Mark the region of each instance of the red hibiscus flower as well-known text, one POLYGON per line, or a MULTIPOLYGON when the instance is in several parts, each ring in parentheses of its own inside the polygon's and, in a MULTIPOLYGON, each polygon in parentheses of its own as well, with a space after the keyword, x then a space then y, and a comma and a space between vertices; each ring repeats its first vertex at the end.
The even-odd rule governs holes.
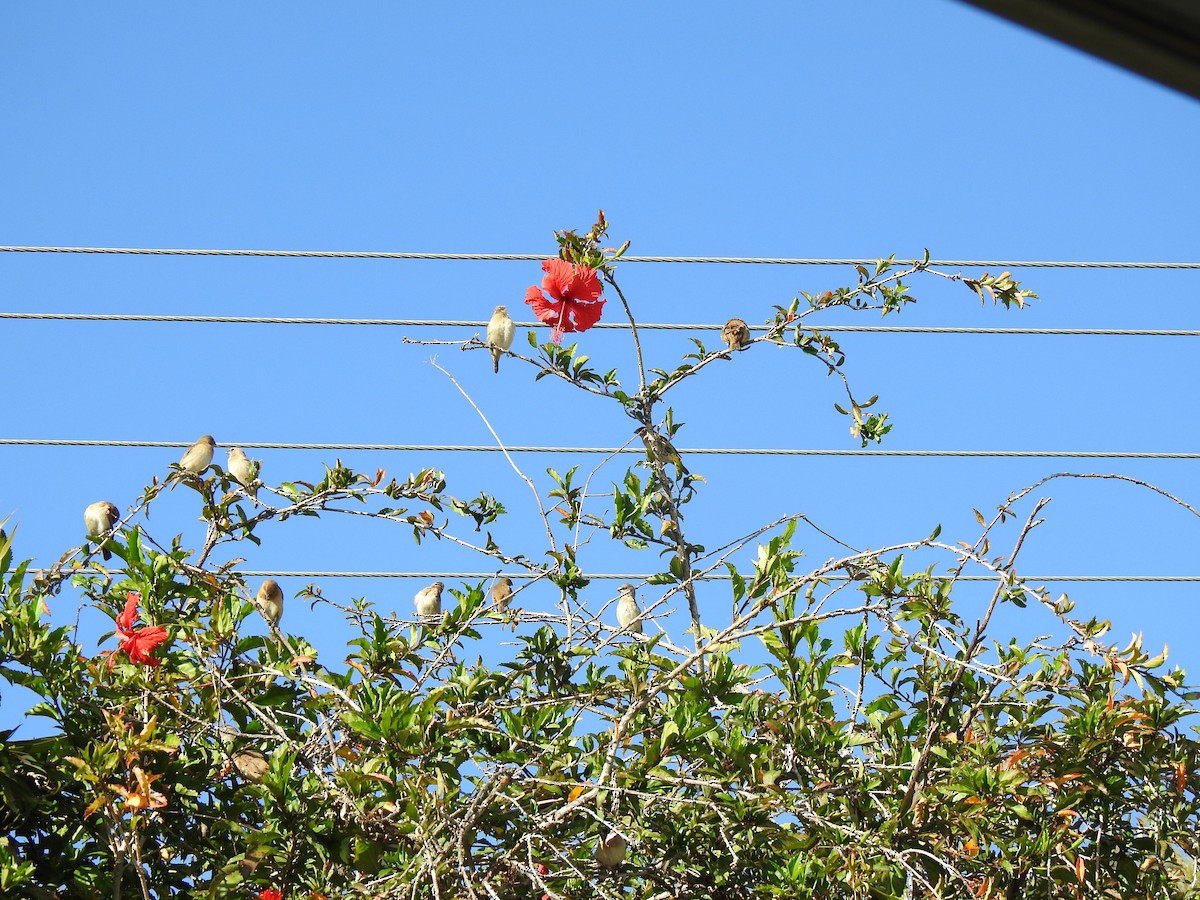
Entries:
POLYGON ((580 264, 573 264, 561 259, 552 259, 541 262, 545 274, 540 291, 536 285, 527 289, 525 303, 530 305, 535 316, 542 322, 552 326, 551 339, 557 344, 565 332, 584 332, 599 321, 605 301, 600 298, 603 288, 596 270, 580 264), (550 295, 551 300, 544 296, 543 291, 550 295))
POLYGON ((282 900, 282 891, 278 889, 264 889, 258 893, 257 900, 282 900))
POLYGON ((119 641, 119 649, 127 652, 131 662, 138 665, 158 666, 163 661, 150 656, 156 647, 170 639, 167 629, 162 626, 144 627, 137 629, 133 627, 138 618, 137 604, 140 600, 140 594, 131 591, 127 593, 126 603, 123 612, 117 616, 116 622, 119 641))

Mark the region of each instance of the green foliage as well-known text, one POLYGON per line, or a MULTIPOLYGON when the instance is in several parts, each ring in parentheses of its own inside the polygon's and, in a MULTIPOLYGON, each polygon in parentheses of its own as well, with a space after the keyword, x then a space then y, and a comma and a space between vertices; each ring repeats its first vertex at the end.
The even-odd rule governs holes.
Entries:
MULTIPOLYGON (((120 565, 108 571, 90 547, 72 548, 45 574, 14 563, 11 538, 0 533, 0 676, 33 692, 49 737, 0 733, 0 896, 250 896, 274 887, 288 897, 994 898, 1183 896, 1196 853, 1200 747, 1186 728, 1195 695, 1136 639, 1122 649, 1103 643, 1106 623, 1072 619, 1073 604, 1019 582, 1014 559, 988 560, 990 535, 1014 516, 1006 505, 975 542, 950 546, 930 537, 805 568, 795 516, 708 552, 687 534, 684 512, 704 480, 652 455, 623 471, 604 507, 577 466, 547 473, 544 562, 474 535, 507 513, 497 497, 455 497, 442 472, 428 468, 401 481, 355 472, 338 461, 317 479, 262 486, 255 504, 224 471, 149 485, 138 504, 147 524, 127 527, 108 542, 120 565), (234 560, 213 566, 214 549, 257 539, 261 528, 348 510, 423 539, 450 540, 513 572, 557 587, 556 610, 504 610, 489 602, 486 584, 462 584, 439 620, 395 617, 364 597, 335 605, 314 584, 300 594, 345 615, 348 650, 322 660, 300 634, 250 635, 254 606, 234 560), (586 549, 597 533, 663 560, 646 581, 646 635, 622 633, 580 595, 598 596, 586 549), (159 666, 135 665, 122 649, 82 647, 73 629, 46 625, 46 606, 67 600, 67 584, 88 606, 116 620, 133 591, 145 626, 168 626, 159 666), (198 549, 153 538, 149 512, 166 488, 195 490, 207 531, 198 549), (968 561, 996 574, 995 594, 983 615, 959 610, 957 574, 968 561), (1024 643, 995 633, 993 613, 1002 606, 1040 617, 1057 636, 1024 643), (701 616, 694 589, 698 575, 723 568, 730 577, 730 614, 701 616), (682 596, 691 616, 692 647, 676 647, 657 617, 682 596), (623 863, 601 867, 594 850, 613 831, 628 843, 623 863), (512 626, 500 658, 483 659, 482 638, 512 626), (913 571, 910 560, 937 553, 943 562, 913 571)), ((834 306, 894 313, 913 300, 901 278, 928 271, 928 256, 900 270, 891 258, 857 270, 857 284, 776 308, 760 341, 798 348, 844 382, 854 437, 879 442, 892 425, 850 393, 841 346, 803 320, 834 306)), ((537 374, 565 379, 673 442, 683 426, 656 408, 668 391, 722 356, 697 340, 681 365, 638 369, 636 394, 619 391, 615 370, 599 375, 576 347, 541 346, 537 374)), ((562 258, 600 268, 614 289, 617 252, 602 250, 603 216, 587 235, 557 234, 562 258)), ((959 280, 1009 307, 1032 297, 1006 274, 959 280)))

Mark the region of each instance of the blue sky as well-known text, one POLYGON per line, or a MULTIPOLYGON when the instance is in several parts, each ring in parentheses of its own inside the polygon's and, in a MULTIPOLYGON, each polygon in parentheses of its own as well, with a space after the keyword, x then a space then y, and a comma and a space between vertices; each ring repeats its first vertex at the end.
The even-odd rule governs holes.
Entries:
MULTIPOLYGON (((645 255, 872 257, 888 255, 978 259, 1194 261, 1200 107, 1191 99, 955 1, 614 5, 357 3, 353 8, 125 5, 61 10, 28 3, 0 11, 2 245, 553 253, 552 228, 587 227, 603 206, 614 241, 645 255)), ((419 347, 400 339, 465 340, 471 329, 55 322, 1 321, 9 403, 1 437, 189 441, 209 431, 223 447, 235 442, 489 444, 480 419, 419 347)), ((1195 338, 888 335, 842 335, 855 391, 878 394, 895 424, 887 449, 1197 451, 1195 338)), ((190 258, 0 254, 3 310, 41 312, 482 319, 500 302, 528 321, 521 299, 541 273, 536 263, 190 258)), ((1197 505, 1196 461, 699 457, 690 465, 710 480, 688 521, 689 535, 712 547, 778 515, 801 512, 856 547, 922 538, 939 522, 948 540, 974 540, 974 514, 1052 472, 1114 472, 1149 481, 1197 505)), ((851 448, 836 384, 798 353, 759 346, 677 392, 678 446, 851 448)), ((1200 521, 1173 504, 1124 483, 1057 481, 1038 494, 1054 498, 1023 557, 1030 574, 1195 575, 1200 521)), ((1197 272, 1028 269, 1014 272, 1042 298, 1021 313, 981 306, 965 288, 928 277, 911 283, 920 303, 890 325, 1193 329, 1197 272)), ((0 447, 0 514, 19 524, 17 554, 47 564, 82 538, 81 509, 102 497, 125 508, 182 450, 0 447)), ((618 275, 640 321, 718 323, 735 313, 756 324, 797 294, 854 282, 851 268, 626 264, 618 275)), ((631 437, 623 414, 507 360, 496 378, 484 353, 437 352, 509 444, 612 447, 631 437)), ((493 567, 440 544, 415 545, 402 531, 333 517, 271 528, 245 566, 254 570, 479 571, 493 567)), ((498 455, 255 451, 268 482, 315 478, 337 455, 360 471, 444 468, 455 494, 497 493, 513 513, 495 534, 535 557, 543 550, 529 492, 498 455)), ((1086 609, 1196 671, 1200 642, 1186 629, 1200 584, 1059 584, 1086 609)), ((362 596, 407 614, 419 582, 326 580, 326 596, 362 596)), ((579 340, 598 365, 634 376, 627 333, 594 330, 579 340)), ((194 503, 177 491, 150 521, 155 535, 201 539, 194 503)), ((337 619, 291 606, 283 624, 341 659, 337 619)), ((584 561, 594 572, 651 571, 655 558, 613 549, 594 539, 584 561)), ((692 348, 685 334, 657 332, 646 336, 650 364, 671 368, 692 348)), ((546 493, 545 468, 598 463, 599 457, 520 457, 546 493)), ((833 553, 814 534, 798 536, 814 565, 833 553)), ((74 621, 76 603, 68 591, 53 604, 54 621, 74 621)), ((838 312, 826 324, 879 324, 876 317, 838 312)), ((727 611, 725 588, 707 586, 705 602, 727 611)), ((551 594, 525 594, 528 607, 550 606, 551 594)), ((595 478, 601 488, 620 476, 611 465, 595 478)))

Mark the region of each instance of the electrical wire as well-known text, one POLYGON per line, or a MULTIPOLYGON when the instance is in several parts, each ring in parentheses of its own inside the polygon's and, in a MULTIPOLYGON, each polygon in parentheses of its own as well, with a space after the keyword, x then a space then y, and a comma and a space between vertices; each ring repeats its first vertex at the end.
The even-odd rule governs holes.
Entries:
MULTIPOLYGON (((0 251, 9 253, 378 259, 478 261, 542 261, 544 254, 413 253, 378 251, 317 251, 21 246, 0 246, 0 251)), ((487 322, 470 320, 422 320, 221 316, 82 314, 0 312, 2 319, 145 322, 484 328, 487 322)), ((1065 451, 1036 451, 815 449, 679 448, 682 454, 706 454, 805 456, 981 457, 1199 459, 1200 453, 1065 451)), ((899 326, 827 326, 816 329, 824 332, 874 333, 1111 336, 1199 336, 1199 330, 1155 329, 984 328, 899 326)), ((1200 262, 971 260, 930 260, 928 265, 950 267, 1158 269, 1200 270, 1200 262)), ((714 264, 839 265, 876 265, 877 259, 847 258, 624 256, 622 262, 714 264)), ((501 452, 503 447, 470 445, 298 444, 243 442, 237 445, 249 449, 289 449, 440 452, 501 452)), ((356 572, 245 572, 239 573, 246 577, 367 578, 458 578, 486 580, 495 573, 356 572)), ((12 445, 180 448, 191 442, 23 439, 0 439, 0 445, 12 445)), ((1041 575, 1022 578, 1023 582, 1125 582, 1200 583, 1200 576, 1117 576, 1041 575)), ((642 448, 524 447, 508 447, 509 452, 642 453, 642 448)), ((644 323, 642 330, 714 331, 718 325, 678 323, 644 323)), ((628 573, 600 573, 589 576, 598 579, 642 581, 646 576, 628 573)), ((993 575, 959 576, 962 581, 995 581, 993 575)), ((630 328, 625 323, 599 323, 598 328, 630 328)), ((713 574, 701 580, 728 580, 729 574, 713 574)), ((516 323, 519 328, 535 327, 542 323, 516 323)), ((768 330, 758 325, 753 331, 768 330)))
MULTIPOLYGON (((475 261, 540 261, 547 258, 547 254, 398 252, 386 251, 312 251, 290 250, 200 249, 34 246, 0 246, 0 252, 14 253, 191 256, 381 259, 475 261)), ((1108 261, 1016 261, 994 260, 931 260, 926 263, 930 266, 963 267, 1156 269, 1200 269, 1200 262, 1108 261)), ((646 256, 628 255, 621 257, 620 262, 711 264, 845 265, 876 265, 878 258, 711 257, 693 256, 646 256)), ((908 260, 896 259, 897 264, 908 260)))
MULTIPOLYGON (((0 252, 12 253, 378 259, 485 261, 541 261, 545 254, 467 254, 386 252, 12 246, 0 246, 0 252)), ((85 314, 0 312, 2 319, 145 322, 484 328, 486 321, 219 316, 85 314)), ((1062 451, 819 450, 815 449, 679 448, 682 454, 813 456, 1137 458, 1142 459, 1200 459, 1200 453, 1062 451)), ((825 332, 1101 336, 1199 336, 1200 330, 1173 329, 978 328, 900 326, 827 326, 817 329, 825 332)), ((1164 269, 1200 269, 1200 262, 953 260, 930 260, 928 265, 951 267, 1164 269)), ((805 258, 624 256, 622 262, 716 264, 875 265, 875 258, 805 258)), ((242 448, 444 452, 502 452, 496 446, 363 444, 296 444, 240 442, 242 448)), ((309 571, 277 572, 241 571, 243 577, 338 578, 453 578, 485 581, 496 573, 370 572, 309 571)), ((1118 576, 1042 575, 1023 577, 1022 582, 1200 583, 1200 576, 1118 576)), ((0 439, 2 445, 180 448, 191 442, 24 439, 0 439)), ((508 447, 509 452, 642 453, 642 448, 530 447, 508 447)), ((718 329, 716 324, 644 323, 640 329, 700 331, 718 329)), ((591 579, 642 581, 647 576, 629 573, 596 573, 591 579)), ((995 581, 995 575, 964 575, 962 581, 995 581)), ((697 580, 728 580, 731 575, 716 573, 697 580)), ((625 323, 599 323, 598 328, 629 328, 625 323)), ((541 323, 516 323, 519 328, 535 327, 541 323)), ((536 577, 515 573, 517 579, 536 577)))
MULTIPOLYGON (((0 312, 0 319, 21 320, 145 322, 174 323, 363 326, 446 327, 484 329, 488 322, 479 320, 450 320, 292 317, 175 315, 159 314, 108 314, 0 312)), ((808 330, 832 333, 980 334, 999 335, 1080 336, 1116 336, 1193 337, 1200 336, 1200 330, 1173 329, 1003 328, 895 326, 835 326, 816 326, 808 330)), ((638 323, 638 330, 719 331, 722 325, 709 323, 638 323)), ((631 329, 630 323, 597 323, 592 329, 631 329)), ((546 327, 541 322, 514 322, 516 328, 546 327)), ((768 326, 750 326, 751 332, 767 332, 768 326)))
MULTIPOLYGON (((374 579, 382 578, 413 579, 460 579, 470 581, 488 580, 497 576, 499 572, 392 572, 384 571, 362 572, 324 571, 239 571, 235 573, 244 577, 302 578, 351 578, 374 579)), ((1018 583, 1049 582, 1071 582, 1082 583, 1105 582, 1130 583, 1200 583, 1200 576, 1099 575, 1033 575, 1019 577, 1018 583)), ((641 582, 650 577, 644 573, 593 573, 585 576, 592 580, 613 580, 641 582)), ((961 575, 955 580, 971 582, 994 582, 1001 576, 993 575, 961 575)), ((728 573, 713 573, 694 578, 699 581, 726 581, 732 579, 728 573)), ((504 574, 516 580, 536 578, 535 574, 505 571, 504 574)), ((846 580, 846 576, 831 576, 826 580, 846 580)))
MULTIPOLYGON (((1200 453, 1113 451, 1054 451, 839 449, 781 448, 677 448, 684 455, 834 456, 883 457, 1085 458, 1090 459, 1164 459, 1187 460, 1200 459, 1200 453)), ((646 450, 641 445, 621 448, 588 447, 461 445, 291 443, 225 441, 221 446, 249 449, 390 452, 513 452, 517 453, 644 454, 646 450)), ((127 448, 187 448, 193 441, 146 441, 0 438, 0 446, 120 447, 127 448)))

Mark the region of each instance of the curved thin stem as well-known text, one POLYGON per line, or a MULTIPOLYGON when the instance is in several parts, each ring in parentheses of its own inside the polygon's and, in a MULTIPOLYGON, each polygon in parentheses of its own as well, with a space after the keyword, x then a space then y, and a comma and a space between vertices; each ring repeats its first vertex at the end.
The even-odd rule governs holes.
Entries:
POLYGON ((526 482, 533 495, 545 528, 551 551, 557 552, 557 548, 548 517, 535 484, 516 464, 502 441, 486 416, 470 396, 454 377, 444 368, 437 363, 436 358, 431 358, 429 362, 435 368, 442 372, 463 396, 476 412, 491 434, 512 468, 520 478, 526 482))
POLYGON ((645 396, 646 382, 644 360, 636 323, 629 305, 613 274, 606 271, 603 278, 616 290, 630 322, 634 341, 638 365, 639 383, 639 394, 642 399, 643 412, 646 418, 642 421, 644 425, 650 426, 651 399, 645 396))

